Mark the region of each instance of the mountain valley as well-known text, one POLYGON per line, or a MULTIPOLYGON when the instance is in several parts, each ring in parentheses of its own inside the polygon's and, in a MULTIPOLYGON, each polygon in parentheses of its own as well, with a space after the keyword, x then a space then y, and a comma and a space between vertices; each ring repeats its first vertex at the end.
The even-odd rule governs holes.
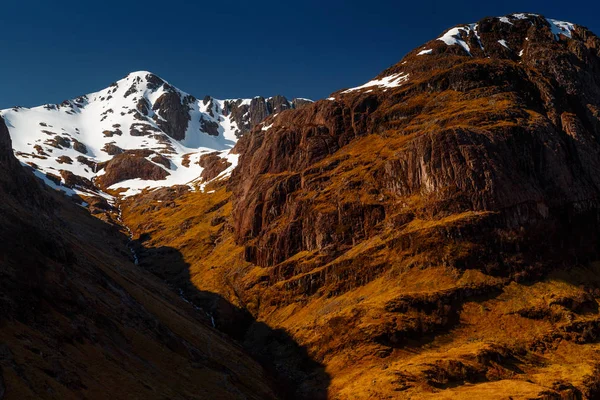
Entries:
POLYGON ((600 39, 585 27, 522 12, 457 26, 418 48, 362 86, 342 89, 321 100, 269 98, 218 100, 208 96, 200 101, 147 71, 134 72, 101 91, 55 105, 1 110, 7 129, 0 123, 0 176, 3 260, 0 283, 0 398, 117 398, 472 399, 599 399, 600 395, 600 39))

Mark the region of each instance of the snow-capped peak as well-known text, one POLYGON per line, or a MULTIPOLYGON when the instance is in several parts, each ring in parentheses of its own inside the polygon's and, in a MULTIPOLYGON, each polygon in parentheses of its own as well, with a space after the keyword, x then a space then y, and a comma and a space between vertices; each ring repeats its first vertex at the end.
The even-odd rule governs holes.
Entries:
POLYGON ((128 74, 124 79, 128 80, 134 78, 138 78, 144 79, 149 75, 154 76, 158 76, 153 73, 149 71, 141 70, 137 71, 134 71, 128 74))
POLYGON ((236 166, 237 156, 229 153, 239 137, 271 113, 296 106, 296 100, 289 102, 284 97, 226 100, 218 100, 208 96, 201 100, 180 90, 149 71, 135 71, 102 90, 56 104, 48 104, 30 109, 19 107, 0 111, 8 125, 16 155, 22 162, 32 166, 40 177, 46 176, 51 187, 59 183, 68 185, 76 176, 75 191, 82 195, 99 194, 97 182, 111 183, 106 189, 125 189, 125 195, 135 194, 142 189, 199 182, 204 167, 200 165, 202 156, 210 153, 223 159, 222 165, 227 166, 217 177, 225 176, 236 166), (136 165, 145 172, 138 174, 127 171, 121 180, 112 176, 108 179, 104 176, 115 160, 130 155, 137 158, 136 165), (250 110, 253 105, 263 111, 250 110))
MULTIPOLYGON (((519 21, 525 21, 534 19, 543 19, 549 27, 556 40, 560 40, 560 34, 568 38, 572 38, 572 33, 575 27, 573 23, 542 17, 538 14, 526 13, 515 13, 504 16, 494 18, 505 24, 514 25, 519 21)), ((485 51, 483 47, 479 33, 479 23, 471 23, 473 24, 461 25, 449 29, 442 35, 435 40, 444 42, 448 46, 456 45, 461 47, 469 55, 471 55, 471 49, 466 39, 471 35, 474 35, 479 43, 480 48, 485 51)), ((507 38, 501 38, 495 42, 510 50, 507 44, 507 38)), ((418 53, 420 55, 427 53, 418 53)))

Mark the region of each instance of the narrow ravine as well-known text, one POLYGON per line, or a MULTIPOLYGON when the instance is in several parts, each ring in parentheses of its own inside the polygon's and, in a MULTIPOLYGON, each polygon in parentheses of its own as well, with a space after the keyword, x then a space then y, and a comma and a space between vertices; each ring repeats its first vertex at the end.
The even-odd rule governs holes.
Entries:
POLYGON ((131 253, 133 257, 135 265, 139 265, 139 257, 136 251, 134 246, 133 233, 129 227, 123 222, 121 204, 117 201, 117 208, 118 212, 116 218, 120 226, 124 228, 127 232, 128 237, 128 241, 127 246, 131 253))
MULTIPOLYGON (((132 231, 129 226, 124 223, 122 216, 122 210, 120 202, 115 202, 117 209, 117 214, 116 219, 120 226, 126 230, 128 238, 127 246, 131 253, 136 266, 139 266, 140 257, 135 248, 134 241, 134 235, 132 231)), ((182 300, 189 304, 195 309, 203 313, 210 319, 212 327, 216 328, 215 318, 214 318, 213 314, 209 312, 198 306, 187 298, 184 294, 182 288, 175 288, 170 284, 168 282, 163 280, 163 282, 173 289, 176 289, 179 296, 182 300)))
POLYGON ((216 325, 215 320, 213 314, 209 312, 198 306, 188 299, 186 297, 183 292, 184 291, 180 288, 176 288, 178 289, 178 293, 181 299, 191 305, 196 310, 204 313, 210 318, 212 327, 216 329, 216 325))

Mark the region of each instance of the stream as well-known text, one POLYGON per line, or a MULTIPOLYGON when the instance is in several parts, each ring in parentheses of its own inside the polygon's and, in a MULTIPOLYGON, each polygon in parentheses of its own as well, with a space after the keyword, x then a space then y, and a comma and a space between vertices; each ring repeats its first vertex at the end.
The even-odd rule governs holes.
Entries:
MULTIPOLYGON (((139 256, 135 250, 134 241, 133 237, 134 237, 132 230, 123 222, 121 204, 117 202, 117 208, 118 212, 116 218, 120 226, 124 228, 127 232, 128 238, 127 246, 131 253, 136 266, 139 265, 139 256)), ((186 298, 181 288, 177 288, 177 291, 181 299, 192 306, 195 310, 202 312, 208 316, 214 329, 216 327, 215 319, 213 314, 199 307, 190 300, 186 298)), ((173 286, 165 282, 169 287, 173 288, 173 286)))

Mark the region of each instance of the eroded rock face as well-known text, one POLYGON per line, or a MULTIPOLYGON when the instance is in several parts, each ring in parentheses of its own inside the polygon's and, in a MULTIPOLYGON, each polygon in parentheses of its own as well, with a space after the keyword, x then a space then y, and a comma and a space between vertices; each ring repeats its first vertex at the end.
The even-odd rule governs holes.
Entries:
POLYGON ((148 88, 153 90, 158 88, 164 84, 165 84, 164 80, 163 80, 159 77, 151 73, 146 75, 145 79, 147 80, 148 84, 148 88))
POLYGON ((70 188, 83 188, 87 189, 92 190, 94 189, 94 185, 90 180, 80 176, 76 175, 70 171, 64 170, 60 170, 60 174, 64 182, 64 185, 70 188))
MULTIPOLYGON (((451 31, 457 37, 429 42, 364 86, 335 93, 327 100, 272 116, 238 142, 239 163, 227 190, 215 183, 206 193, 190 192, 168 204, 132 202, 128 220, 138 236, 148 237, 152 247, 178 246, 187 259, 194 286, 206 293, 220 293, 263 322, 291 334, 332 376, 326 393, 332 398, 412 398, 510 396, 517 398, 597 396, 597 341, 600 334, 600 267, 587 261, 599 259, 598 172, 598 40, 579 26, 567 35, 554 33, 557 27, 542 17, 521 15, 486 20, 451 31), (560 383, 554 379, 556 369, 563 371, 560 383)), ((235 325, 233 330, 251 353, 274 360, 275 369, 287 375, 300 363, 287 357, 295 350, 276 346, 273 336, 235 325)), ((183 288, 187 283, 167 264, 148 256, 149 269, 183 288)), ((311 374, 292 379, 300 399, 317 397, 300 389, 315 385, 319 372, 314 368, 311 374)), ((233 318, 213 302, 216 325, 222 329, 233 318)))
POLYGON ((314 103, 312 100, 300 98, 297 98, 292 100, 292 108, 296 109, 304 107, 314 103))
POLYGON ((84 144, 80 142, 75 139, 72 139, 73 143, 73 148, 77 151, 83 154, 87 154, 87 148, 84 144))
POLYGON ((294 107, 293 106, 294 102, 289 102, 285 97, 280 95, 277 95, 272 97, 267 100, 267 106, 269 113, 269 115, 275 113, 279 113, 283 111, 294 107))
POLYGON ((0 189, 28 204, 34 203, 39 206, 47 201, 42 195, 38 198, 32 198, 28 193, 32 190, 38 190, 38 186, 33 177, 25 173, 19 162, 14 156, 12 146, 12 142, 6 125, 4 119, 0 117, 0 189))
POLYGON ((163 131, 175 140, 184 140, 190 118, 189 111, 189 104, 196 99, 190 96, 182 98, 176 91, 170 91, 158 97, 152 108, 156 112, 163 118, 155 121, 163 131))
POLYGON ((107 154, 112 155, 117 155, 122 153, 123 151, 123 149, 122 149, 114 144, 115 143, 107 143, 103 148, 102 150, 106 152, 107 154))
POLYGON ((219 152, 215 152, 207 154, 201 156, 198 162, 204 168, 201 174, 201 178, 205 181, 211 180, 215 178, 222 172, 228 168, 232 164, 225 159, 221 157, 219 152))
POLYGON ((84 165, 85 165, 93 170, 96 170, 98 167, 98 163, 84 156, 79 156, 76 158, 77 162, 78 162, 84 165))
POLYGON ((242 100, 230 101, 225 101, 224 110, 225 115, 230 115, 233 121, 237 124, 238 130, 237 136, 240 137, 248 132, 270 115, 276 114, 289 109, 300 108, 312 103, 312 101, 307 99, 294 99, 290 102, 283 96, 277 95, 266 99, 262 97, 255 97, 248 103, 242 100))
POLYGON ((169 161, 161 155, 149 150, 127 150, 114 157, 103 166, 106 172, 98 177, 95 182, 102 188, 107 188, 116 183, 131 179, 139 178, 145 180, 161 180, 166 178, 170 173, 156 163, 161 164, 166 167, 169 165, 169 161))
POLYGON ((200 129, 210 135, 214 136, 218 136, 219 134, 219 126, 216 122, 212 121, 204 120, 206 119, 202 118, 200 120, 200 129))
POLYGON ((16 160, 13 154, 12 146, 12 142, 9 134, 8 129, 3 119, 0 117, 0 161, 2 165, 8 168, 13 167, 17 164, 16 160))
POLYGON ((596 219, 600 192, 600 121, 598 112, 600 105, 600 40, 584 28, 576 27, 572 33, 573 39, 554 35, 545 18, 532 16, 530 20, 517 20, 511 26, 497 19, 485 19, 479 22, 477 32, 462 33, 462 37, 471 47, 471 56, 459 45, 448 46, 442 40, 435 40, 410 53, 404 60, 380 74, 376 81, 398 76, 400 84, 394 86, 376 85, 333 93, 333 97, 266 121, 273 126, 267 131, 257 129, 240 140, 236 148, 241 154, 239 166, 234 173, 235 227, 238 242, 248 244, 247 258, 263 266, 278 264, 302 250, 335 252, 369 237, 384 224, 395 224, 390 218, 398 212, 398 204, 414 196, 425 196, 445 206, 427 206, 433 214, 471 211, 500 213, 503 226, 513 228, 551 221, 560 225, 564 215, 591 213, 596 219), (510 53, 497 40, 507 34, 510 53), (420 49, 433 49, 430 53, 419 55, 420 49))

